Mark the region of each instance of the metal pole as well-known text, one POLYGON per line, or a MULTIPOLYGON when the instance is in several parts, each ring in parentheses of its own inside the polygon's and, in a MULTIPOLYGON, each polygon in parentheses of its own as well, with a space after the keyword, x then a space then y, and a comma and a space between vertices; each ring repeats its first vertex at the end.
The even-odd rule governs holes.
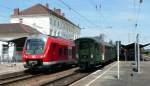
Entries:
POLYGON ((135 40, 134 46, 135 44, 134 49, 135 60, 135 64, 137 67, 137 48, 136 50, 137 44, 135 40))
POLYGON ((119 69, 119 41, 117 41, 117 57, 118 67, 117 65, 118 71, 117 78, 119 79, 120 78, 119 69))
POLYGON ((137 63, 138 70, 138 74, 140 71, 140 51, 139 38, 139 34, 137 34, 137 52, 138 56, 137 54, 137 59, 138 65, 137 63))

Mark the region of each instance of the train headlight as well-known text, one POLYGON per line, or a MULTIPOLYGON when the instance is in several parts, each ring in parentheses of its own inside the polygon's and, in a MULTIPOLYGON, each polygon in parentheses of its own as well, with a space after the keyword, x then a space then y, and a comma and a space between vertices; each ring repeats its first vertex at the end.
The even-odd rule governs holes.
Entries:
POLYGON ((27 58, 27 55, 22 56, 25 58, 27 58))
POLYGON ((46 55, 41 55, 40 58, 42 58, 46 57, 46 55))
POLYGON ((91 58, 93 58, 93 54, 91 54, 91 58))
POLYGON ((40 58, 43 58, 45 56, 41 55, 40 58))

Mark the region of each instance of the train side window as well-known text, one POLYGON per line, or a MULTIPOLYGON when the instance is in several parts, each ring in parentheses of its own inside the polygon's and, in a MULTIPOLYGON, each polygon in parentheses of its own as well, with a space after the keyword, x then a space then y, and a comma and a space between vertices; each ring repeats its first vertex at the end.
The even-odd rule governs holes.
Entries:
POLYGON ((69 49, 69 53, 68 51, 70 57, 71 55, 72 57, 72 49, 69 49))
POLYGON ((54 56, 56 52, 56 43, 53 43, 51 47, 52 53, 54 56))
POLYGON ((67 48, 64 48, 64 55, 67 56, 67 48))
POLYGON ((59 48, 59 56, 62 56, 63 53, 62 48, 59 48))

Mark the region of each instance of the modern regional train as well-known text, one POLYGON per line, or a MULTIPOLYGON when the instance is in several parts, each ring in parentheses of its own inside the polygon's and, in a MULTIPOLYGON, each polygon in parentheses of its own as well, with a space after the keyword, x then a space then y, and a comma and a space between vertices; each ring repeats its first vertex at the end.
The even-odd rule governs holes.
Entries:
POLYGON ((72 40, 68 40, 58 37, 49 36, 40 34, 36 35, 33 35, 27 38, 27 39, 24 46, 23 51, 22 57, 23 59, 24 67, 27 68, 31 69, 32 68, 38 68, 49 67, 53 65, 61 65, 65 64, 69 65, 76 64, 77 62, 75 56, 75 50, 76 52, 75 44, 72 40))

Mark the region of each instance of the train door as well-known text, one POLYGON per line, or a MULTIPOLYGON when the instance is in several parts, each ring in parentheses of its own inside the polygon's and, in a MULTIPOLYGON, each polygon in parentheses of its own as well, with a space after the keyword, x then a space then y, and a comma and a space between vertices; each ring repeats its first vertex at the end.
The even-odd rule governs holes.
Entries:
POLYGON ((52 58, 49 58, 53 61, 57 61, 58 59, 58 44, 56 43, 52 43, 50 47, 49 54, 48 56, 52 58))
POLYGON ((67 62, 68 58, 68 47, 66 46, 65 45, 63 51, 64 49, 64 60, 66 60, 67 62))
POLYGON ((68 47, 68 59, 70 63, 72 60, 72 47, 68 47))

